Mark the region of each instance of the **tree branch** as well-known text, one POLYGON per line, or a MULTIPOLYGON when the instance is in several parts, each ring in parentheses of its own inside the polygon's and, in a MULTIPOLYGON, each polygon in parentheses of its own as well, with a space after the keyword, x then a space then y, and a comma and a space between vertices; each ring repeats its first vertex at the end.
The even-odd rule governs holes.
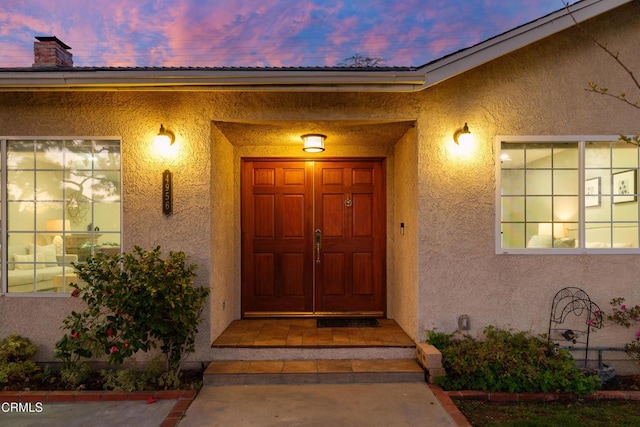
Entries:
MULTIPOLYGON (((626 66, 624 62, 620 60, 618 52, 611 51, 606 45, 601 42, 585 29, 582 26, 575 18, 569 7, 569 3, 565 2, 565 6, 569 15, 579 30, 595 44, 613 59, 628 75, 638 90, 640 90, 640 82, 636 77, 631 69, 626 66)), ((626 95, 622 93, 616 96, 609 93, 606 88, 601 88, 593 83, 589 83, 590 88, 586 90, 616 98, 636 108, 640 108, 637 102, 634 103, 626 99, 626 95)))

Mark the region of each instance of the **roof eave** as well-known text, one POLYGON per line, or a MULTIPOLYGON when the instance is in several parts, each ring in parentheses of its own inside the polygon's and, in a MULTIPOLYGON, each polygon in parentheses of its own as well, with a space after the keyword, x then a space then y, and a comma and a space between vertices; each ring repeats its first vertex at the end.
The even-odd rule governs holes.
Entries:
POLYGON ((140 70, 84 71, 80 70, 34 72, 30 71, 10 71, 0 73, 0 91, 58 91, 123 90, 132 91, 136 90, 229 91, 237 90, 274 91, 412 91, 424 85, 426 77, 423 71, 307 71, 249 70, 237 71, 232 69, 215 71, 205 70, 187 70, 159 69, 154 71, 140 70))

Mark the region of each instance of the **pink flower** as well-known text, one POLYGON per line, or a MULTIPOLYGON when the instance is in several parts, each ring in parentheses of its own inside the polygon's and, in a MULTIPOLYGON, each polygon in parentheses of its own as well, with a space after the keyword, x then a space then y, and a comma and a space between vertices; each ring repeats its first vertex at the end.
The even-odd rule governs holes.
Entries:
POLYGON ((623 312, 624 311, 626 310, 626 305, 621 305, 620 308, 623 312))
POLYGON ((80 335, 78 332, 74 332, 72 335, 74 339, 78 339, 80 335))
POLYGON ((123 342, 123 348, 125 348, 125 349, 129 347, 129 344, 125 342, 124 344, 123 342))
POLYGON ((108 337, 112 337, 113 335, 113 331, 110 327, 106 332, 108 337))
POLYGON ((591 325, 593 325, 595 322, 596 321, 592 318, 588 320, 588 324, 591 325))
POLYGON ((112 346, 110 349, 110 354, 116 353, 118 350, 117 346, 112 346))
POLYGON ((601 312, 599 310, 595 310, 594 313, 595 316, 597 317, 601 315, 601 312))
POLYGON ((636 338, 640 339, 640 332, 639 330, 636 334, 636 338))
POLYGON ((79 290, 80 289, 76 288, 72 291, 71 295, 72 297, 77 298, 79 295, 79 290))

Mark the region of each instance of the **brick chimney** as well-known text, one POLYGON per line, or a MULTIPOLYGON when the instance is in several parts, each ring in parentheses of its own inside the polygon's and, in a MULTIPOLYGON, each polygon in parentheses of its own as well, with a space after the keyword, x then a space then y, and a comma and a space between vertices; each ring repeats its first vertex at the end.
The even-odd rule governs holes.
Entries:
POLYGON ((71 48, 54 36, 50 37, 44 37, 39 36, 35 37, 38 41, 34 43, 34 60, 33 67, 73 67, 72 55, 69 51, 71 48))

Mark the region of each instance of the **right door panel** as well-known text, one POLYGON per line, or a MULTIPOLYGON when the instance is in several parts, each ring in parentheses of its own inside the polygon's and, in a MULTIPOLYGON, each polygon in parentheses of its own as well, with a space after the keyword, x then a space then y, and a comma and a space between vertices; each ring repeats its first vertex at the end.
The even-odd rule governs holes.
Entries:
POLYGON ((383 166, 381 161, 342 161, 338 162, 316 162, 314 175, 315 201, 315 227, 322 232, 321 250, 316 252, 315 289, 315 312, 320 313, 351 312, 384 313, 385 299, 385 214, 386 210, 383 166))

